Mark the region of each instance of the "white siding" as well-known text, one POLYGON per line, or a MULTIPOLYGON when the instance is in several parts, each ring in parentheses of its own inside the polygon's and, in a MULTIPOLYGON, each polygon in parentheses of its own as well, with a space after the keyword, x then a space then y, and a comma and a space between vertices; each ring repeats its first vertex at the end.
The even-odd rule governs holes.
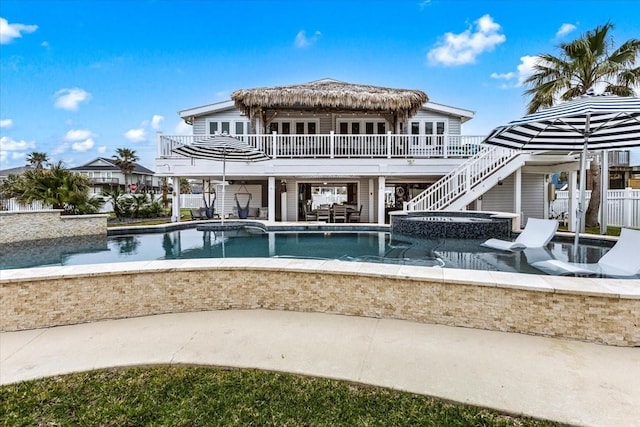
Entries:
POLYGON ((489 211, 514 212, 514 177, 512 175, 503 180, 503 185, 497 185, 495 186, 483 195, 482 204, 482 209, 489 211))
POLYGON ((522 197, 521 201, 523 217, 523 226, 526 225, 526 220, 530 217, 544 219, 544 175, 540 174, 528 174, 522 173, 522 197))
POLYGON ((416 114, 409 119, 409 123, 411 120, 430 121, 442 121, 446 122, 446 133, 448 134, 457 135, 461 134, 461 125, 460 118, 437 113, 432 111, 423 110, 419 110, 416 114))
POLYGON ((201 116, 194 118, 193 125, 193 134, 208 134, 209 130, 207 127, 207 122, 212 119, 216 121, 230 121, 230 129, 231 133, 235 133, 235 128, 234 123, 238 121, 249 122, 248 118, 242 115, 238 109, 232 109, 204 116, 201 116))

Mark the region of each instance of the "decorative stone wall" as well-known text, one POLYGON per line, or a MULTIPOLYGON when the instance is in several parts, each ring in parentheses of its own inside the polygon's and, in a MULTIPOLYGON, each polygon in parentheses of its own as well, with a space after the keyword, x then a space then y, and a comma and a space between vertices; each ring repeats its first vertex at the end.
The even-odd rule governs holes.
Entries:
POLYGON ((107 236, 107 221, 108 215, 104 214, 88 215, 61 215, 62 210, 44 210, 40 211, 0 212, 0 225, 2 229, 0 236, 0 244, 12 243, 14 242, 76 236, 101 235, 107 236))
POLYGON ((605 289, 596 291, 592 282, 587 282, 586 291, 579 291, 569 279, 566 288, 554 288, 542 282, 541 276, 529 275, 517 285, 507 283, 515 275, 492 272, 466 272, 462 270, 305 260, 291 261, 248 259, 161 261, 31 269, 31 274, 21 270, 6 270, 0 280, 0 330, 11 331, 156 314, 231 309, 265 309, 331 313, 368 317, 402 319, 420 322, 566 338, 622 346, 640 346, 640 301, 637 292, 627 296, 605 289))
POLYGON ((391 216, 391 229, 393 233, 405 234, 419 237, 436 238, 481 239, 496 238, 507 239, 511 237, 512 219, 486 213, 465 211, 461 212, 437 211, 417 212, 397 213, 391 216))

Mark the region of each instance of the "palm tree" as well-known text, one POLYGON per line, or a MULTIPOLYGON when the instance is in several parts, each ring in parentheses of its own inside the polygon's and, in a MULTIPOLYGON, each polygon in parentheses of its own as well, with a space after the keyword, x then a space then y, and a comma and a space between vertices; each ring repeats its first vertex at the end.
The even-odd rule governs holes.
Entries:
POLYGON ((14 183, 14 194, 21 202, 29 204, 36 200, 50 205, 55 209, 62 209, 68 214, 96 213, 103 201, 99 198, 94 198, 89 195, 90 182, 88 177, 72 172, 65 168, 62 162, 59 162, 46 170, 33 170, 25 171, 14 183))
MULTIPOLYGON (((614 24, 608 23, 587 32, 576 40, 560 44, 561 55, 542 54, 534 67, 535 73, 524 81, 530 88, 525 93, 531 96, 527 113, 532 113, 551 106, 559 100, 565 101, 587 93, 599 86, 604 86, 604 91, 619 96, 635 96, 634 88, 640 83, 640 67, 635 67, 640 51, 640 39, 630 39, 609 53, 613 46, 609 33, 614 24)), ((585 217, 585 226, 596 226, 598 222, 598 212, 601 193, 599 165, 593 160, 590 167, 592 186, 592 193, 585 217)))
POLYGON ((32 166, 37 170, 42 170, 44 167, 44 165, 49 163, 49 159, 47 154, 43 152, 31 152, 26 159, 27 163, 32 166))
POLYGON ((124 175, 125 179, 125 189, 129 190, 128 189, 128 177, 133 171, 135 167, 135 162, 139 160, 139 158, 136 154, 135 151, 127 148, 119 148, 115 150, 117 154, 113 156, 114 161, 115 165, 119 168, 124 175))

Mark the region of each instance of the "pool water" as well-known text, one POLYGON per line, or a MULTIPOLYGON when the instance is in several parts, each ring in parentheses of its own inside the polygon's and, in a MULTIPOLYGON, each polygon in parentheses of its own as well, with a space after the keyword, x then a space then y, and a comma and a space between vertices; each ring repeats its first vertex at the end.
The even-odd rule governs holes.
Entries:
MULTIPOLYGON (((501 252, 479 246, 485 239, 432 239, 382 232, 282 232, 266 233, 261 230, 248 228, 222 231, 200 230, 194 228, 163 233, 137 234, 103 237, 99 236, 29 242, 0 246, 0 269, 5 269, 153 260, 234 257, 287 257, 325 259, 396 264, 542 274, 528 263, 548 256, 571 261, 571 243, 552 243, 542 250, 515 252, 501 252)), ((604 247, 581 245, 578 262, 596 262, 608 249, 604 247)))

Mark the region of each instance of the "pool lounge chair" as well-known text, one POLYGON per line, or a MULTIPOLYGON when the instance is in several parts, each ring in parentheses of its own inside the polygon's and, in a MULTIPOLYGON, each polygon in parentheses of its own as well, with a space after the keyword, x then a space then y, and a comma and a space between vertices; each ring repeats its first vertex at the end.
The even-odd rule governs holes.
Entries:
POLYGON ((601 275, 617 277, 627 277, 640 275, 640 257, 638 253, 640 250, 640 230, 623 228, 619 239, 613 247, 596 263, 576 263, 563 261, 555 259, 544 260, 530 263, 531 266, 551 275, 601 275))
POLYGON ((481 244, 481 246, 507 251, 519 250, 520 249, 546 246, 553 237, 558 227, 558 221, 554 220, 546 220, 534 218, 529 218, 524 230, 520 234, 514 241, 509 241, 492 238, 481 244))

